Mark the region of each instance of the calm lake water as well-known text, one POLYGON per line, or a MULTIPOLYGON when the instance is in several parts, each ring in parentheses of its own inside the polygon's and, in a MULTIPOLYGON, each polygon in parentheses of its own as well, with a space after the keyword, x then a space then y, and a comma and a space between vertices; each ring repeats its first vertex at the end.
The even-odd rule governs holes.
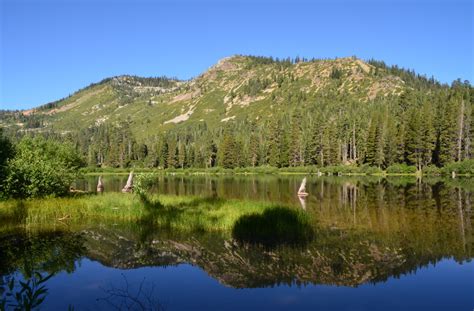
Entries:
MULTIPOLYGON (((238 243, 223 233, 202 233, 187 234, 145 227, 134 223, 109 223, 68 227, 57 231, 23 228, 0 231, 0 286, 6 292, 9 279, 26 279, 34 271, 53 276, 43 283, 48 290, 46 298, 41 305, 41 310, 67 310, 69 306, 77 310, 151 310, 365 310, 474 310, 474 245, 472 208, 474 179, 431 179, 364 177, 309 177, 307 187, 310 196, 301 201, 295 195, 302 178, 298 176, 239 176, 235 177, 189 176, 158 177, 152 191, 159 193, 256 201, 265 201, 300 209, 317 221, 314 238, 305 244, 265 247, 238 243)), ((120 191, 128 176, 104 176, 105 191, 120 191)), ((77 182, 76 188, 94 191, 98 177, 89 177, 77 182)))

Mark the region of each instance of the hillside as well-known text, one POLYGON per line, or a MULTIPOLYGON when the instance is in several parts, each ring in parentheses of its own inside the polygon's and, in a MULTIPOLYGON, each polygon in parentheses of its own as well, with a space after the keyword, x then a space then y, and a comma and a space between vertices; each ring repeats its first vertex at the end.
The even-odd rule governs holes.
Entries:
MULTIPOLYGON (((373 61, 365 62, 354 57, 326 60, 275 60, 271 58, 248 56, 233 56, 222 60, 199 76, 189 81, 165 78, 143 78, 132 76, 122 76, 109 78, 85 88, 64 99, 27 111, 1 113, 0 124, 9 134, 40 133, 73 140, 87 157, 90 165, 128 166, 134 161, 147 166, 215 166, 219 161, 219 152, 225 152, 224 148, 218 148, 224 141, 224 128, 234 139, 229 140, 232 149, 246 150, 244 163, 219 163, 224 166, 256 165, 291 166, 314 164, 327 165, 357 162, 386 167, 395 162, 407 162, 421 167, 430 163, 441 164, 470 156, 470 130, 463 130, 460 147, 455 136, 452 142, 459 150, 438 163, 432 161, 440 155, 434 155, 441 125, 436 123, 436 113, 446 114, 444 103, 453 96, 452 89, 408 71, 373 61), (417 155, 410 160, 405 150, 387 160, 386 152, 393 153, 410 142, 388 141, 402 131, 407 132, 410 107, 417 111, 430 111, 426 126, 433 127, 433 131, 427 134, 432 144, 421 149, 429 149, 430 155, 417 155), (370 135, 375 140, 372 155, 367 141, 370 135), (279 151, 272 150, 276 139, 279 151), (299 146, 290 146, 296 141, 299 146), (179 157, 179 147, 183 154, 179 157)), ((452 121, 468 124, 472 87, 468 84, 458 83, 458 96, 463 97, 462 121, 458 116, 457 107, 451 107, 452 121)))
POLYGON ((405 86, 403 80, 388 73, 375 77, 375 67, 355 58, 302 62, 296 63, 272 61, 268 59, 237 56, 221 59, 217 64, 198 77, 189 81, 167 80, 163 78, 167 83, 150 79, 127 76, 114 77, 77 92, 67 98, 23 113, 30 116, 34 114, 41 119, 44 128, 60 131, 68 131, 72 128, 85 128, 109 122, 131 119, 133 133, 139 135, 150 130, 170 129, 177 124, 205 122, 214 126, 228 120, 252 117, 269 117, 268 110, 283 111, 291 109, 292 97, 302 97, 308 104, 312 99, 329 92, 335 92, 352 96, 360 102, 366 102, 375 98, 401 94, 405 86))

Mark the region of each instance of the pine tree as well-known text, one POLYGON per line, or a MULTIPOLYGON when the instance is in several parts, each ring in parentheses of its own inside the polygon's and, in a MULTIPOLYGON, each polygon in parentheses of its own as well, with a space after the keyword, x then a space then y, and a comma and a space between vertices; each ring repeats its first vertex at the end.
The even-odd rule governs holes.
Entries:
POLYGON ((235 139, 233 134, 230 129, 226 129, 221 143, 218 149, 218 157, 220 165, 225 168, 234 168, 239 166, 240 159, 239 158, 239 145, 235 139))
POLYGON ((385 158, 384 149, 385 145, 384 140, 384 125, 381 117, 378 113, 377 115, 373 116, 368 130, 368 137, 367 135, 365 162, 371 165, 380 167, 383 165, 385 158))
POLYGON ((452 95, 447 102, 442 104, 444 105, 440 109, 439 119, 440 117, 437 141, 437 147, 436 149, 438 164, 442 166, 450 162, 454 162, 456 160, 457 148, 457 120, 458 122, 457 113, 457 105, 458 99, 452 95))
POLYGON ((397 132, 395 140, 396 144, 395 157, 395 162, 398 163, 404 163, 406 159, 406 149, 405 145, 406 141, 406 133, 405 126, 406 128, 405 121, 401 120, 397 127, 397 132))
POLYGON ((397 128, 394 117, 387 116, 387 121, 385 139, 384 156, 385 162, 384 160, 385 168, 397 162, 398 160, 397 151, 398 153, 397 138, 397 128))
POLYGON ((432 117, 432 108, 429 103, 425 103, 421 109, 412 108, 411 112, 406 135, 406 143, 407 157, 409 164, 416 165, 418 170, 420 170, 431 162, 433 152, 435 145, 435 136, 432 117))
POLYGON ((255 122, 252 122, 250 126, 251 126, 251 132, 248 145, 248 161, 250 165, 250 166, 254 167, 258 165, 259 144, 260 144, 259 138, 257 132, 257 128, 255 122))
POLYGON ((302 137, 301 120, 301 116, 299 112, 295 112, 292 118, 291 125, 291 129, 289 141, 289 166, 295 167, 301 165, 302 161, 302 142, 301 135, 302 137))
POLYGON ((280 161, 280 123, 278 120, 272 119, 269 124, 268 129, 268 135, 267 139, 268 143, 268 148, 267 161, 269 165, 276 167, 280 167, 281 162, 280 161))

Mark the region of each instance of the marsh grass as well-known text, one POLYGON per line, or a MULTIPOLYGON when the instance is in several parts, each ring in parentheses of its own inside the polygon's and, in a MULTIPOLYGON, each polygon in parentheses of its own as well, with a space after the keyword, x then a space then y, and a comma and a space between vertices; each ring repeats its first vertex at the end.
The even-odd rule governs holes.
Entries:
POLYGON ((0 223, 13 223, 29 227, 38 226, 70 226, 80 224, 103 224, 133 222, 142 226, 159 227, 184 231, 231 231, 235 223, 241 216, 249 214, 260 214, 275 205, 269 203, 233 200, 227 200, 215 197, 180 196, 164 195, 148 195, 146 201, 135 195, 118 193, 105 193, 97 195, 93 194, 64 198, 35 199, 22 201, 14 200, 0 202, 0 223))

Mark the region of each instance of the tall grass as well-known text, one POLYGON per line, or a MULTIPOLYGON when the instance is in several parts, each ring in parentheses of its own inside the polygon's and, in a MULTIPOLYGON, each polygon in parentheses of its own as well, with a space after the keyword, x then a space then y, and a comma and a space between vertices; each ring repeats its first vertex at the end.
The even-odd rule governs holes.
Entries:
POLYGON ((209 197, 157 195, 148 197, 148 202, 144 202, 136 195, 117 193, 106 193, 98 195, 85 195, 76 197, 62 198, 38 199, 19 201, 13 200, 0 202, 0 223, 15 223, 19 225, 32 226, 52 225, 63 226, 84 223, 104 223, 135 222, 144 226, 155 226, 186 231, 198 230, 203 231, 231 231, 235 221, 243 215, 250 214, 259 214, 272 207, 271 203, 231 200, 209 197))

